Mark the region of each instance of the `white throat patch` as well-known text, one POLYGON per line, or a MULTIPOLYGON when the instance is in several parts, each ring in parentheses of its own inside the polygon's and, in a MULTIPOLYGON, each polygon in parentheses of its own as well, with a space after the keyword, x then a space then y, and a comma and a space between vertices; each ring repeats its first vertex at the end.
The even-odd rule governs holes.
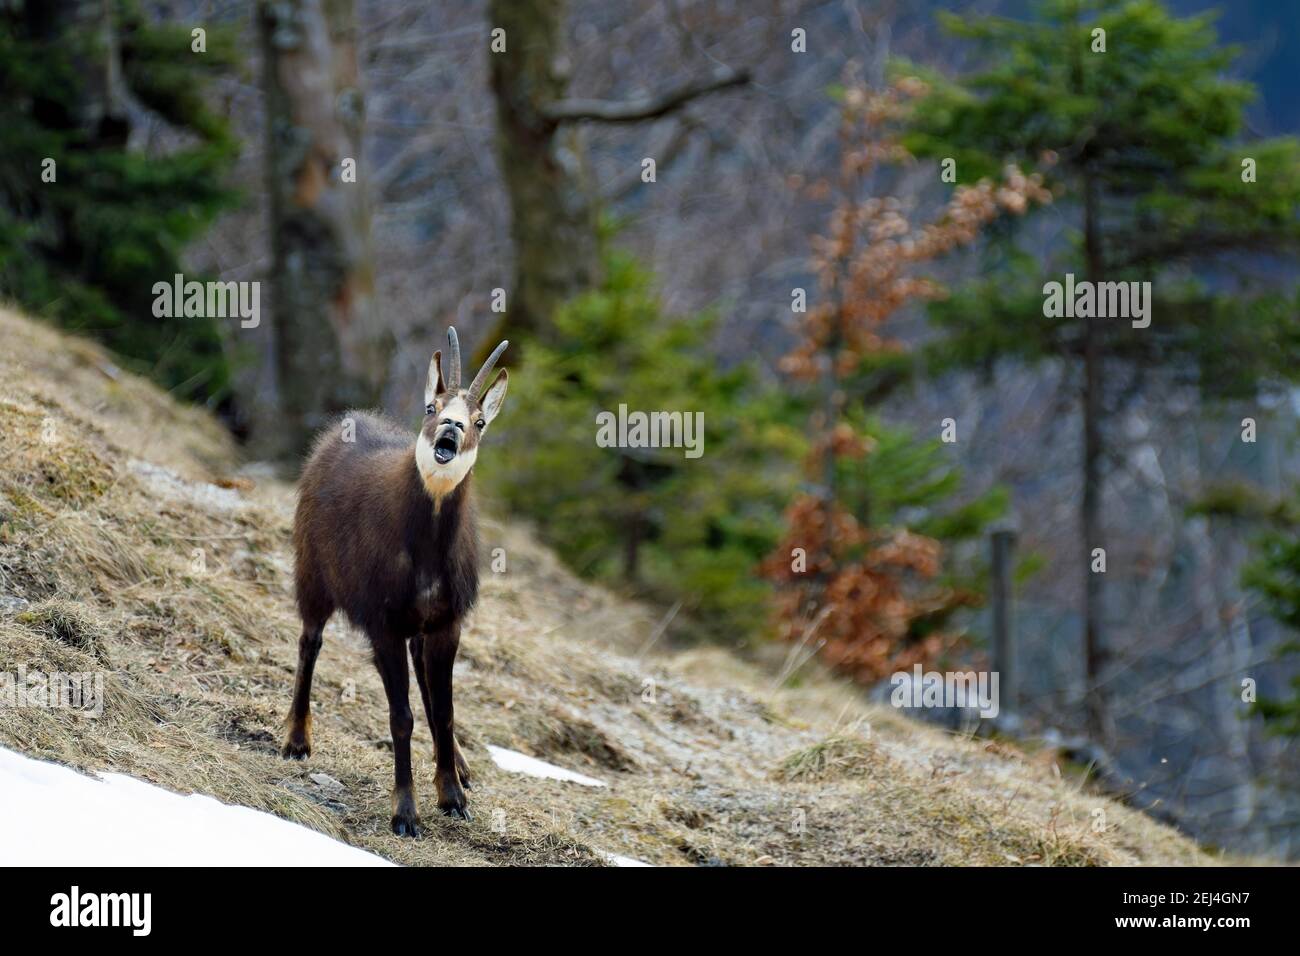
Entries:
POLYGON ((426 488, 435 499, 441 498, 455 489, 467 475, 475 462, 478 448, 457 454, 453 459, 444 465, 435 460, 433 447, 422 430, 416 444, 416 462, 423 482, 426 488))

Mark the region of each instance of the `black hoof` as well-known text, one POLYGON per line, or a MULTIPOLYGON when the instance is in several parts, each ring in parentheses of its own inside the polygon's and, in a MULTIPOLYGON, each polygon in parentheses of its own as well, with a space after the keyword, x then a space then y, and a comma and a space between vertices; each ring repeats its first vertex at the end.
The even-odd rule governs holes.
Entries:
POLYGON ((286 741, 282 747, 281 754, 284 759, 295 760, 304 760, 310 756, 311 752, 310 744, 305 742, 286 741))
POLYGON ((439 809, 445 815, 454 819, 461 819, 468 823, 472 821, 472 815, 467 806, 463 803, 458 804, 449 804, 445 806, 440 805, 439 809))
POLYGON ((418 838, 421 834, 418 820, 414 817, 410 817, 398 815, 394 815, 391 822, 392 830, 394 834, 400 837, 405 837, 418 838))

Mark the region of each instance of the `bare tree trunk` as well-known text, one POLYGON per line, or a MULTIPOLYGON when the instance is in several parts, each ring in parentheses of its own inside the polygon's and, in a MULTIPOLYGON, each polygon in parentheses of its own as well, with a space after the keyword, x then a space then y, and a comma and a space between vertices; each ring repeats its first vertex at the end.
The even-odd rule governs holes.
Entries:
MULTIPOLYGON (((1106 665, 1107 652, 1102 629, 1103 583, 1102 572, 1092 570, 1094 550, 1102 548, 1101 499, 1103 479, 1102 396, 1102 330, 1096 317, 1084 318, 1082 407, 1083 429, 1083 488, 1081 512, 1083 563, 1083 674, 1086 729, 1090 736, 1102 746, 1109 746, 1114 741, 1102 681, 1106 665)), ((1103 280, 1104 258, 1101 237, 1099 182, 1085 163, 1083 179, 1084 244, 1086 280, 1096 282, 1103 280)), ((1072 73, 1073 86, 1082 93, 1085 84, 1081 50, 1077 47, 1073 52, 1072 73)), ((1078 26, 1078 10, 1072 24, 1078 26)))
POLYGON ((258 443, 279 454, 294 455, 306 447, 312 433, 338 411, 377 402, 392 346, 389 332, 379 327, 373 304, 373 264, 370 243, 370 215, 360 158, 363 100, 359 85, 354 0, 262 0, 258 6, 258 23, 263 55, 267 122, 267 172, 272 234, 272 313, 281 414, 258 443), (347 160, 355 162, 355 181, 343 174, 347 160))
POLYGON ((502 338, 521 333, 545 334, 556 306, 591 284, 598 273, 596 220, 579 181, 580 164, 574 131, 547 115, 547 107, 563 98, 568 79, 561 62, 566 8, 565 0, 489 0, 488 28, 505 30, 505 52, 489 52, 491 84, 497 107, 499 157, 512 211, 511 235, 515 254, 514 273, 506 310, 494 331, 483 339, 489 349, 502 338))
MULTIPOLYGON (((1084 590, 1083 613, 1085 704, 1088 733, 1100 744, 1107 747, 1113 738, 1102 680, 1105 673, 1108 655, 1101 619, 1103 608, 1103 573, 1093 571, 1094 551, 1102 547, 1101 498, 1103 481, 1102 396, 1102 332, 1095 317, 1085 318, 1083 354, 1084 369, 1082 410, 1084 429, 1082 517, 1084 563, 1084 590)), ((1097 184, 1090 174, 1084 182, 1085 250, 1088 282, 1102 282, 1103 258, 1099 234, 1097 184)))

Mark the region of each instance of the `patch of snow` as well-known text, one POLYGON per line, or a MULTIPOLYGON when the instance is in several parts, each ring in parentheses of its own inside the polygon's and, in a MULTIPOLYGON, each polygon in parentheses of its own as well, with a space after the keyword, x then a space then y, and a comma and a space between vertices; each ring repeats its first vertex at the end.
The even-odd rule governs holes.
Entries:
POLYGON ((592 787, 607 787, 605 782, 546 762, 518 752, 488 744, 487 748, 495 764, 504 770, 541 778, 573 782, 592 787))
POLYGON ((335 840, 316 831, 251 808, 229 805, 205 795, 182 796, 124 774, 106 773, 99 778, 0 748, 0 864, 12 866, 379 866, 393 865, 380 857, 335 840))
POLYGON ((616 866, 623 867, 649 867, 653 865, 633 858, 603 851, 598 851, 605 859, 616 866))

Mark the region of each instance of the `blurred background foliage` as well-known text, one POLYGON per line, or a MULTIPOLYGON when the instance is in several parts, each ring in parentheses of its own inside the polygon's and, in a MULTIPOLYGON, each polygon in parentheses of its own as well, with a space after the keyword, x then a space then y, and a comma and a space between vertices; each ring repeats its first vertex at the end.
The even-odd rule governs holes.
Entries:
POLYGON ((234 31, 212 29, 205 56, 187 56, 191 32, 183 25, 156 22, 133 0, 120 0, 74 16, 61 16, 60 3, 7 5, 0 12, 0 222, 0 287, 11 300, 68 328, 97 336, 122 356, 124 363, 189 399, 221 401, 229 398, 229 368, 215 317, 177 321, 153 316, 153 281, 168 281, 182 270, 182 254, 237 197, 229 176, 238 146, 213 100, 212 78, 235 65, 234 31), (114 65, 106 65, 108 38, 116 47, 114 65))
POLYGON ((483 470, 488 490, 510 508, 532 519, 545 539, 579 572, 629 587, 667 604, 680 601, 695 621, 723 638, 746 639, 763 626, 768 587, 755 575, 755 563, 775 545, 789 487, 796 481, 803 445, 800 399, 761 381, 747 362, 723 369, 710 353, 712 315, 666 316, 651 275, 625 252, 607 252, 600 287, 573 298, 554 316, 555 347, 536 342, 527 345, 527 373, 511 380, 510 413, 496 426, 509 460, 503 467, 483 470), (703 456, 689 460, 680 448, 601 448, 594 440, 599 413, 618 414, 620 404, 632 411, 661 410, 704 415, 703 456))

